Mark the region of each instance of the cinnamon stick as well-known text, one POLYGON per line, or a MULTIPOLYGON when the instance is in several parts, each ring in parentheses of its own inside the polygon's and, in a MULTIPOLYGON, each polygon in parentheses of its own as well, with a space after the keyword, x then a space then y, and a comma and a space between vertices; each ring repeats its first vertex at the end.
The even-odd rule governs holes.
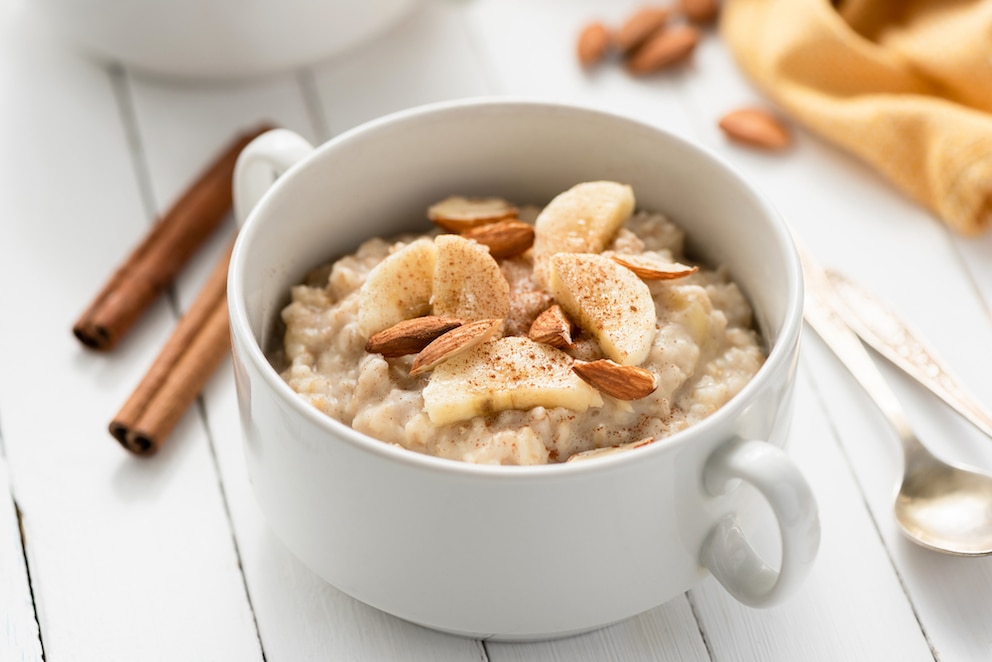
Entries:
POLYGON ((229 323, 226 296, 227 273, 232 251, 228 250, 215 267, 189 310, 180 320, 172 334, 138 386, 109 425, 110 434, 127 449, 139 455, 149 455, 157 452, 230 348, 229 323))
POLYGON ((265 124, 236 137, 191 186, 153 226, 149 232, 112 276, 73 326, 73 334, 87 347, 102 350, 112 349, 160 292, 169 285, 182 267, 203 242, 219 225, 233 205, 232 178, 238 155, 255 137, 274 127, 265 124))

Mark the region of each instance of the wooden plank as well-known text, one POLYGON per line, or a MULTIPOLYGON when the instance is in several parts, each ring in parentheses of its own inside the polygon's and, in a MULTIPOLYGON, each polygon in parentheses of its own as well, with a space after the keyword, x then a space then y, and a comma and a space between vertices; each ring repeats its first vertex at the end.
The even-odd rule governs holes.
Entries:
POLYGON ((42 647, 29 584, 29 579, 15 506, 8 479, 8 469, 0 438, 0 660, 21 661, 42 661, 42 647))
POLYGON ((332 135, 382 115, 417 105, 461 97, 487 94, 491 91, 476 59, 470 36, 461 29, 459 7, 452 3, 426 2, 400 21, 379 38, 314 68, 314 79, 317 92, 332 135))
POLYGON ((112 356, 85 351, 69 332, 73 320, 148 226, 108 73, 67 50, 21 6, 5 9, 0 31, 0 147, 5 156, 0 166, 6 192, 0 199, 5 238, 0 244, 0 303, 5 311, 19 311, 0 327, 0 399, 12 486, 22 510, 27 551, 47 660, 260 659, 260 651, 206 439, 194 416, 183 421, 164 453, 148 461, 127 455, 106 432, 107 423, 153 358, 174 320, 161 300, 112 356))
MULTIPOLYGON (((901 463, 896 437, 877 411, 865 398, 859 388, 817 338, 813 337, 808 342, 811 369, 822 392, 832 394, 827 406, 838 436, 863 492, 866 501, 923 629, 939 660, 950 662, 985 659, 992 648, 992 635, 986 626, 992 619, 992 607, 985 598, 992 589, 992 558, 974 559, 950 557, 923 550, 905 539, 897 527, 892 512, 892 499, 901 463)), ((923 404, 922 418, 935 411, 934 402, 923 404)))
MULTIPOLYGON (((327 584, 296 560, 270 532, 256 504, 245 469, 241 433, 232 370, 228 360, 207 387, 204 396, 211 439, 266 660, 272 662, 308 659, 457 660, 478 660, 485 655, 478 641, 439 634, 401 621, 362 604, 327 584)), ((298 82, 307 78, 306 71, 300 76, 280 76, 261 81, 246 81, 234 87, 213 88, 173 86, 140 79, 131 80, 135 110, 156 202, 174 196, 194 169, 235 130, 265 116, 313 141, 324 129, 311 123, 324 109, 306 106, 312 100, 298 82)), ((199 255, 179 284, 179 298, 184 306, 196 295, 196 274, 206 274, 227 238, 218 237, 199 255)))
POLYGON ((584 71, 577 62, 575 44, 581 28, 590 20, 600 20, 614 28, 644 4, 638 0, 618 0, 608 3, 591 0, 548 0, 538 3, 521 0, 480 0, 463 6, 466 24, 477 47, 493 93, 581 104, 629 116, 683 135, 689 133, 691 124, 682 90, 696 68, 692 62, 664 74, 634 79, 626 72, 615 58, 589 71, 584 71))
POLYGON ((570 661, 593 660, 600 662, 634 660, 665 662, 706 662, 710 660, 690 605, 684 594, 646 613, 603 629, 565 639, 531 643, 509 643, 487 642, 486 647, 492 662, 518 662, 554 660, 570 661))

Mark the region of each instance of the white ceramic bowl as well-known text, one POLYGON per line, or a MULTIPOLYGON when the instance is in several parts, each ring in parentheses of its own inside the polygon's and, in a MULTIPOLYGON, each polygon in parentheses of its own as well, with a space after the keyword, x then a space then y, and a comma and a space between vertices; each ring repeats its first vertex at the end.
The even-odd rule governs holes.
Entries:
POLYGON ((174 77, 218 79, 267 74, 305 65, 345 50, 379 33, 408 11, 418 0, 216 0, 34 0, 56 29, 85 51, 99 58, 119 61, 143 72, 174 77))
POLYGON ((251 210, 238 239, 230 270, 229 293, 236 372, 248 469, 257 499, 276 535, 315 572, 353 597, 401 618, 441 630, 474 636, 519 639, 559 636, 602 626, 638 614, 681 594, 712 572, 735 597, 750 605, 774 604, 798 585, 815 558, 819 537, 816 504, 805 481, 780 448, 786 440, 801 324, 801 274, 787 228, 772 209, 735 172, 704 150, 657 128, 593 110, 527 101, 469 100, 410 110, 361 126, 315 149, 285 129, 262 136, 243 153, 234 178, 239 216, 251 210), (687 231, 690 250, 714 264, 726 264, 755 307, 757 322, 771 349, 766 363, 743 391, 710 418, 660 443, 588 462, 532 467, 480 466, 421 455, 365 437, 307 405, 278 377, 263 353, 290 286, 317 264, 355 249, 364 238, 424 227, 424 209, 448 194, 501 195, 514 200, 545 201, 579 181, 609 179, 632 184, 640 206, 667 213, 687 231), (781 532, 780 572, 764 564, 745 537, 757 514, 773 512, 781 532))

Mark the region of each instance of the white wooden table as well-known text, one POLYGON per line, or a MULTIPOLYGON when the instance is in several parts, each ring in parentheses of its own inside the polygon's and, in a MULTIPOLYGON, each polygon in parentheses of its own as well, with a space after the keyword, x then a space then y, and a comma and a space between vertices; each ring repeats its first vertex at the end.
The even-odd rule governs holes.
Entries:
MULTIPOLYGON (((932 341, 981 400, 992 404, 992 233, 973 240, 955 236, 863 165, 800 129, 792 152, 770 156, 727 144, 715 126, 719 115, 736 106, 760 100, 713 33, 708 33, 690 65, 670 74, 634 81, 614 66, 586 76, 574 63, 573 40, 580 25, 593 16, 616 22, 638 4, 635 0, 433 0, 375 42, 312 67, 263 80, 221 85, 165 83, 85 60, 59 40, 20 0, 0 3, 0 615, 0 660, 268 660, 589 660, 878 660, 963 662, 992 659, 992 559, 958 559, 926 552, 901 538, 889 508, 900 460, 896 440, 872 405, 812 333, 805 334, 790 452, 810 481, 820 504, 823 534, 817 566, 798 594, 781 607, 755 611, 738 605, 711 579, 654 611, 597 632, 553 642, 510 644, 465 640, 412 626, 358 603, 311 574, 270 534, 253 499, 245 472, 230 364, 225 364, 158 456, 142 460, 124 452, 105 430, 109 420, 141 377, 233 232, 231 221, 111 355, 88 352, 71 336, 70 327, 91 297, 163 209, 235 131, 266 117, 319 142, 368 119, 422 102, 477 95, 520 95, 588 104, 635 116, 701 142, 734 164, 776 204, 821 259, 883 295, 932 341)), ((883 366, 924 438, 947 456, 992 470, 992 444, 915 385, 883 366)))

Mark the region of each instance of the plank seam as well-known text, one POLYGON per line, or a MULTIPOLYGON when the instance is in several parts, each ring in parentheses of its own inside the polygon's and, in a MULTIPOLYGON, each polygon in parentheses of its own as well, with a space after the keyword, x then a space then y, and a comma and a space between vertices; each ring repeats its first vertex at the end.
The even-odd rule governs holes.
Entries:
POLYGON ((878 521, 873 510, 867 500, 865 487, 862 483, 854 466, 853 462, 841 440, 841 436, 830 413, 824 395, 815 379, 809 376, 814 373, 805 358, 800 361, 805 364, 806 380, 810 385, 815 398, 824 415, 831 435, 835 444, 838 448, 852 478, 859 489, 861 500, 881 545, 914 617, 935 662, 940 662, 940 656, 921 618, 911 594, 885 539, 878 521))
POLYGON ((135 107, 127 74, 124 68, 119 65, 111 65, 107 71, 124 130, 125 141, 129 152, 139 194, 147 219, 153 221, 158 215, 152 184, 143 142, 141 139, 135 107))
POLYGON ((715 658, 710 642, 698 612, 696 603, 692 596, 692 590, 684 592, 684 596, 689 606, 691 614, 696 622, 697 628, 709 660, 712 662, 715 658))
POLYGON ((986 299, 977 279, 964 255, 962 254, 958 240, 953 235, 949 228, 944 227, 943 232, 950 246, 951 251, 957 259, 970 289, 974 294, 976 299, 980 302, 982 309, 987 319, 992 323, 992 303, 986 299))
POLYGON ((40 622, 38 610, 37 601, 34 590, 30 565, 28 558, 26 537, 23 522, 23 515, 20 506, 11 494, 11 499, 13 504, 18 525, 21 551, 23 558, 25 571, 32 607, 33 616, 37 630, 37 635, 42 661, 45 662, 46 658, 44 639, 40 622))
POLYGON ((224 512, 229 524, 229 530, 246 600, 251 614, 261 656, 263 662, 267 662, 267 659, 258 620, 246 574, 244 570, 242 555, 236 533, 227 493, 225 488, 215 445, 215 441, 209 423, 209 418, 202 394, 197 400, 197 409, 204 426, 210 455, 224 512))
MULTIPOLYGON (((124 131, 124 135, 139 194, 148 224, 154 224, 158 216, 158 208, 153 190, 152 181, 144 144, 141 137, 131 86, 126 70, 118 64, 112 64, 107 69, 116 103, 124 131)), ((183 315, 174 284, 169 286, 162 291, 175 318, 178 319, 183 315)))
POLYGON ((469 35, 468 42, 470 51, 479 68, 483 73, 482 81, 489 94, 502 94, 506 92, 506 87, 492 61, 483 48, 479 47, 483 39, 477 38, 473 22, 467 16, 467 3, 453 9, 464 32, 469 35))

